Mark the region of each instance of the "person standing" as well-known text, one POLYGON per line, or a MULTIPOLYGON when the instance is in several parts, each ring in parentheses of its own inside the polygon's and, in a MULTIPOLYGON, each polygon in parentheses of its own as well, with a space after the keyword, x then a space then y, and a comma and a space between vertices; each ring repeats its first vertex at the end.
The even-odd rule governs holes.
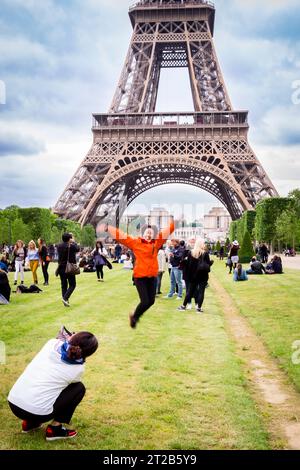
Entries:
POLYGON ((94 260, 94 264, 96 268, 96 270, 98 282, 104 282, 104 276, 103 269, 107 262, 106 256, 108 256, 107 250, 106 250, 101 241, 97 241, 96 246, 92 253, 90 254, 92 255, 94 260))
POLYGON ((258 253, 262 263, 268 263, 268 258, 269 252, 267 247, 265 243, 261 243, 259 247, 258 253))
POLYGON ((193 297, 196 297, 197 312, 202 313, 203 311, 202 306, 204 301, 205 291, 208 282, 210 269, 213 263, 210 259, 204 240, 199 239, 195 241, 195 245, 191 252, 188 253, 187 258, 184 259, 183 263, 184 267, 185 277, 188 281, 187 286, 188 286, 187 293, 182 306, 177 309, 184 312, 187 308, 187 305, 191 303, 193 297))
POLYGON ((177 299, 181 301, 183 293, 182 274, 182 270, 180 269, 180 265, 185 253, 185 247, 181 246, 179 240, 172 240, 173 250, 170 254, 170 262, 172 267, 171 270, 171 286, 170 291, 166 298, 172 298, 176 291, 176 284, 178 287, 178 294, 177 299))
POLYGON ((71 296, 76 288, 76 278, 75 274, 67 273, 66 272, 67 263, 69 262, 76 265, 76 255, 80 250, 79 246, 75 242, 71 233, 65 233, 62 237, 62 243, 58 245, 57 249, 58 253, 58 266, 57 273, 60 277, 61 282, 62 300, 65 307, 70 307, 69 300, 71 296))
POLYGON ((46 427, 46 441, 53 441, 74 438, 77 434, 76 430, 67 429, 63 424, 69 424, 76 409, 84 397, 86 389, 80 380, 84 372, 86 359, 96 352, 98 345, 98 340, 94 335, 88 332, 81 332, 69 336, 65 339, 59 337, 49 340, 26 368, 12 388, 8 396, 8 404, 13 414, 22 421, 22 433, 30 433, 40 428, 42 424, 54 420, 46 427))
POLYGON ((18 274, 20 273, 21 280, 21 284, 24 284, 24 268, 25 260, 27 255, 27 251, 24 243, 22 240, 18 240, 15 245, 13 252, 13 262, 15 265, 15 270, 14 285, 17 285, 18 281, 18 274))
POLYGON ((48 269, 50 261, 50 258, 47 247, 43 239, 40 238, 38 241, 39 252, 40 262, 41 265, 44 278, 44 286, 48 286, 49 284, 49 278, 48 269))
POLYGON ((37 285, 38 283, 37 270, 39 266, 40 257, 39 256, 39 252, 34 241, 32 241, 34 240, 30 241, 28 245, 27 258, 28 259, 33 278, 34 284, 37 285))
POLYGON ((232 272, 232 269, 236 269, 237 265, 239 262, 239 258, 238 253, 240 248, 239 243, 236 239, 231 246, 229 257, 231 260, 230 270, 229 274, 233 273, 232 272))
POLYGON ((118 242, 115 247, 115 258, 118 263, 119 263, 119 262, 121 258, 122 252, 122 248, 120 244, 118 242))
POLYGON ((159 269, 158 267, 157 286, 156 292, 158 295, 162 294, 161 289, 162 279, 164 274, 167 269, 167 263, 165 250, 164 250, 162 246, 158 252, 158 263, 159 269))
POLYGON ((131 328, 136 328, 137 324, 144 313, 155 303, 156 289, 156 279, 158 275, 158 251, 165 243, 170 233, 173 233, 175 226, 173 220, 168 227, 160 232, 156 238, 155 229, 151 226, 143 226, 141 232, 141 237, 137 238, 131 237, 114 227, 103 225, 98 229, 101 231, 108 231, 112 237, 130 249, 135 254, 134 275, 134 282, 140 298, 140 302, 133 313, 129 316, 131 328))

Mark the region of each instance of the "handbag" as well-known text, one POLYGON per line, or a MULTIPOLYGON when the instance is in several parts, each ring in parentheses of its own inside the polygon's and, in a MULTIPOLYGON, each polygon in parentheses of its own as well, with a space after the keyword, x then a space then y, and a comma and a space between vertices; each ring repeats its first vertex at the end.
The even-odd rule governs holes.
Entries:
POLYGON ((80 273, 80 269, 77 265, 77 264, 72 263, 69 261, 70 251, 70 246, 69 244, 68 253, 68 258, 65 271, 66 274, 75 275, 79 275, 80 273))

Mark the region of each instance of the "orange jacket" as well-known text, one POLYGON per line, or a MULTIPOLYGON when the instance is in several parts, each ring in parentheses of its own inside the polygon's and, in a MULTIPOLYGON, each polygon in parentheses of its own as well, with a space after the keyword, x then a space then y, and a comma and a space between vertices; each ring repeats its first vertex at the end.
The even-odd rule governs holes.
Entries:
POLYGON ((157 239, 149 242, 141 238, 134 238, 127 235, 122 231, 111 226, 108 226, 108 231, 112 237, 133 251, 135 256, 134 277, 136 278, 151 277, 157 277, 158 273, 158 260, 157 256, 159 250, 169 237, 169 235, 173 233, 175 228, 174 222, 172 222, 169 227, 160 232, 157 239))

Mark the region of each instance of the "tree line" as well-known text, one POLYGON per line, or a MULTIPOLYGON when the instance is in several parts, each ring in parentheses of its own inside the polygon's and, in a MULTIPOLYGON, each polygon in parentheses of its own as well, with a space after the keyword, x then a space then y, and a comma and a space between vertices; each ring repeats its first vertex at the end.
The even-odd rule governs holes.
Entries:
POLYGON ((17 206, 10 206, 3 210, 0 210, 0 244, 14 245, 17 240, 22 240, 26 243, 32 240, 36 240, 41 237, 48 245, 60 243, 62 234, 66 232, 71 232, 78 243, 85 247, 90 247, 94 246, 96 237, 95 230, 92 225, 87 225, 81 228, 80 224, 70 220, 60 219, 48 209, 40 208, 21 208, 17 206))
POLYGON ((268 244, 272 251, 277 249, 280 253, 283 248, 292 248, 296 250, 300 248, 300 189, 295 189, 289 193, 288 198, 279 197, 264 199, 258 203, 255 210, 245 212, 241 219, 232 222, 230 228, 230 241, 237 240, 242 241, 242 249, 247 246, 247 251, 253 251, 253 242, 264 242, 268 244))

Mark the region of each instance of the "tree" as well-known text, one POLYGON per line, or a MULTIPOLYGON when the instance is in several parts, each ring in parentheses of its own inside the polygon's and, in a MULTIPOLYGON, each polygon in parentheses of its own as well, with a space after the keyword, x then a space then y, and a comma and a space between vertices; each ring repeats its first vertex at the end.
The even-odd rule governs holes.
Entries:
POLYGON ((255 257, 255 255, 252 242, 251 237, 248 231, 246 231, 242 243, 241 248, 239 252, 239 261, 242 263, 249 263, 251 260, 254 255, 255 257))
POLYGON ((275 224, 276 230, 276 237, 278 241, 285 244, 291 246, 294 250, 300 239, 300 221, 299 217, 297 213, 297 209, 294 205, 282 212, 277 219, 275 224))
POLYGON ((216 245, 216 250, 219 254, 221 248, 221 244, 219 240, 216 245))
POLYGON ((6 243, 11 243, 11 236, 10 223, 9 219, 1 215, 0 216, 0 242, 1 244, 6 243))
POLYGON ((87 225, 83 227, 81 237, 81 242, 82 246, 92 248, 95 244, 96 239, 96 235, 94 227, 91 225, 87 225))
POLYGON ((13 243, 14 243, 18 240, 22 240, 23 242, 27 244, 32 238, 31 236, 32 234, 29 227, 25 224, 21 218, 17 218, 12 222, 11 231, 13 243))
POLYGON ((273 249, 276 238, 276 221, 280 214, 291 206, 292 200, 289 198, 273 198, 265 199, 261 201, 257 204, 256 210, 255 233, 256 240, 262 242, 267 242, 273 249))

